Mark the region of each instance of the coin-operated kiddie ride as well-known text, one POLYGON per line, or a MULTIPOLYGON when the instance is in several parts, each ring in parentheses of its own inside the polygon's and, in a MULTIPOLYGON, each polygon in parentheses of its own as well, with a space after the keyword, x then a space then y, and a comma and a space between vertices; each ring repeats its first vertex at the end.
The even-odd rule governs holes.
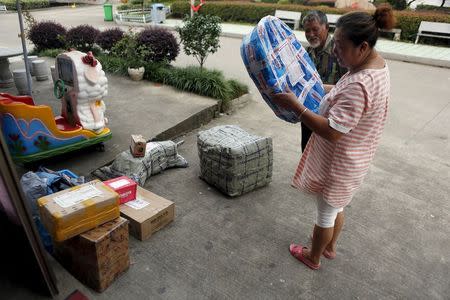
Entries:
POLYGON ((61 115, 55 117, 50 107, 46 105, 36 105, 30 96, 15 96, 5 93, 0 93, 0 111, 1 129, 7 143, 12 156, 15 161, 24 163, 38 160, 97 144, 103 149, 103 141, 111 139, 111 131, 106 126, 107 120, 104 115, 105 107, 103 100, 107 93, 107 79, 101 65, 90 52, 86 54, 75 50, 63 53, 57 56, 55 66, 57 78, 54 85, 54 95, 61 100, 61 115))

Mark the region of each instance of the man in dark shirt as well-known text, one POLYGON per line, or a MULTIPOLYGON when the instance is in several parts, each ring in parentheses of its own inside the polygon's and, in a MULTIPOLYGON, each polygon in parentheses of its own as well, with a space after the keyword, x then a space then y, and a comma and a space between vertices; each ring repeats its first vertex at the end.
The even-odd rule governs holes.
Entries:
MULTIPOLYGON (((305 35, 310 45, 306 49, 316 68, 324 84, 329 85, 335 85, 340 78, 348 71, 344 68, 340 67, 333 53, 334 40, 329 33, 329 27, 326 15, 322 12, 313 10, 308 12, 304 18, 302 24, 305 31, 305 35)), ((302 150, 303 152, 312 133, 310 129, 301 122, 302 134, 302 150)))

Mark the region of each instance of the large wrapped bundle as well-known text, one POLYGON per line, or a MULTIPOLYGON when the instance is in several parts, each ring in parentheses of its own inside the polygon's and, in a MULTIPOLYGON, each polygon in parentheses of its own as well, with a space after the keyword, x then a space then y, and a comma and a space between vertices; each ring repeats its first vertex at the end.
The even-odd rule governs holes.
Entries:
POLYGON ((306 51, 296 38, 291 29, 277 18, 271 16, 267 16, 262 19, 249 35, 244 38, 241 47, 241 56, 250 76, 259 90, 263 98, 278 117, 286 121, 293 123, 298 122, 297 115, 293 112, 277 106, 271 100, 270 94, 284 92, 289 88, 297 96, 298 100, 312 111, 317 113, 319 104, 325 93, 320 77, 314 65, 306 51))
POLYGON ((144 157, 134 157, 130 151, 131 150, 126 150, 119 154, 111 165, 103 167, 95 171, 93 174, 104 180, 121 176, 126 176, 132 179, 141 186, 143 186, 148 178, 152 175, 160 173, 167 168, 178 167, 187 167, 188 163, 182 156, 178 154, 176 142, 171 141, 163 141, 159 142, 150 142, 146 144, 146 151, 144 157))
POLYGON ((197 142, 200 161, 201 178, 224 193, 230 196, 238 196, 268 184, 271 180, 272 176, 273 155, 272 140, 270 137, 262 137, 250 134, 237 126, 231 125, 218 126, 199 133, 197 142))

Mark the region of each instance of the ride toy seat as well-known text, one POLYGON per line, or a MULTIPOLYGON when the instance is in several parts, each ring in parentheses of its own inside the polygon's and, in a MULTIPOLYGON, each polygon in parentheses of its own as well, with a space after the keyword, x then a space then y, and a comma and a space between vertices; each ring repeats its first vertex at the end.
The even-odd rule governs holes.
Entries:
POLYGON ((96 144, 103 142, 111 138, 111 133, 109 128, 105 128, 99 133, 89 130, 84 129, 79 125, 72 126, 61 116, 54 117, 52 110, 49 106, 43 105, 35 105, 31 97, 25 96, 18 97, 5 93, 0 93, 0 112, 1 128, 7 144, 12 156, 15 161, 24 163, 39 160, 96 144))

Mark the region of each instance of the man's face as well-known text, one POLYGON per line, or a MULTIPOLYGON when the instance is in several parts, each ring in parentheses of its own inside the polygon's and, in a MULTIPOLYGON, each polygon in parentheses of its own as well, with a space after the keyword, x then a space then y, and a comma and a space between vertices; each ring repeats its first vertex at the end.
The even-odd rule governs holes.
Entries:
POLYGON ((305 34, 308 41, 311 47, 316 48, 320 47, 321 48, 324 46, 327 38, 328 30, 325 24, 321 24, 316 20, 311 20, 313 21, 308 21, 304 23, 305 34))

